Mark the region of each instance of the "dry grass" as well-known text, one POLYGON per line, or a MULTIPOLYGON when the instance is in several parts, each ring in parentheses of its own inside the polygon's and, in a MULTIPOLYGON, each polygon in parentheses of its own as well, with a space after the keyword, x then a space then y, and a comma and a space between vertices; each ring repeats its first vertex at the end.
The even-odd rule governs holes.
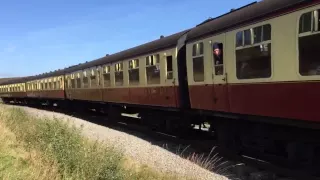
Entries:
POLYGON ((120 179, 141 180, 153 179, 157 180, 178 179, 189 179, 172 175, 160 174, 146 166, 140 165, 131 160, 126 158, 112 147, 97 141, 93 142, 82 136, 81 130, 74 127, 70 128, 67 124, 55 119, 37 119, 27 115, 24 111, 18 108, 10 108, 0 105, 0 131, 3 132, 1 137, 0 156, 0 179, 100 179, 116 180, 120 179))
POLYGON ((52 161, 49 161, 43 158, 41 152, 33 150, 34 151, 27 151, 12 131, 6 127, 2 121, 0 121, 0 130, 1 134, 0 139, 0 179, 22 179, 27 180, 40 179, 38 180, 47 179, 60 179, 59 177, 57 164, 52 161))
MULTIPOLYGON (((179 146, 176 150, 176 154, 183 158, 188 160, 196 164, 201 167, 217 174, 219 174, 229 179, 239 180, 235 177, 236 175, 232 173, 232 169, 243 164, 236 164, 232 162, 227 161, 216 152, 216 147, 212 148, 209 154, 201 154, 193 152, 187 152, 189 148, 189 146, 182 148, 179 146)), ((166 146, 162 147, 168 149, 168 147, 166 146)))

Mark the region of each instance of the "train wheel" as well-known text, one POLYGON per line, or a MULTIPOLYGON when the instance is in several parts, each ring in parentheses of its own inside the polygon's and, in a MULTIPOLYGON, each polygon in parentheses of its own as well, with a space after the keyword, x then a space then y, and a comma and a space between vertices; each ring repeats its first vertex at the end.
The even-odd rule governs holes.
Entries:
POLYGON ((239 142, 239 136, 237 132, 238 132, 236 127, 233 123, 233 121, 229 121, 228 120, 224 121, 220 121, 219 123, 215 124, 213 128, 215 131, 215 135, 217 136, 217 140, 221 147, 228 149, 230 151, 234 152, 238 152, 240 149, 241 148, 239 142))
POLYGON ((111 123, 118 121, 122 118, 121 112, 121 108, 116 106, 112 106, 112 104, 108 109, 108 122, 112 122, 111 123))

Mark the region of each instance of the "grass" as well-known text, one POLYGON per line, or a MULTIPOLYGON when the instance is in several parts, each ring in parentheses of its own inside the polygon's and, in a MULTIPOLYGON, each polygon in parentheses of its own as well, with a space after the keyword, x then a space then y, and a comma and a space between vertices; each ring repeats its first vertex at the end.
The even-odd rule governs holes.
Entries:
MULTIPOLYGON (((189 146, 184 147, 184 148, 179 146, 176 150, 176 154, 183 158, 188 160, 201 167, 217 174, 219 174, 226 177, 226 178, 234 180, 238 180, 240 178, 237 178, 232 169, 242 165, 244 165, 241 163, 229 162, 229 161, 222 159, 224 158, 218 155, 220 154, 215 152, 216 148, 217 147, 212 148, 209 154, 199 154, 192 151, 188 152, 189 146)), ((169 148, 166 144, 162 147, 169 150, 169 148)))
MULTIPOLYGON (((27 180, 36 179, 46 179, 46 177, 50 177, 50 179, 59 179, 57 175, 58 169, 56 165, 52 162, 50 162, 43 158, 41 152, 33 150, 28 152, 24 147, 19 141, 17 136, 8 128, 5 126, 4 122, 0 120, 0 130, 1 134, 0 139, 0 179, 23 179, 27 180)), ((2 120, 3 120, 3 116, 0 116, 2 120)))
POLYGON ((123 179, 142 180, 153 179, 157 180, 176 179, 182 179, 182 177, 178 177, 174 175, 161 174, 146 166, 140 165, 125 157, 118 151, 112 147, 97 141, 93 142, 82 136, 81 130, 55 119, 39 119, 29 116, 22 110, 18 108, 14 108, 0 107, 0 130, 2 134, 0 137, 0 179, 63 179, 99 179, 118 180, 123 179))

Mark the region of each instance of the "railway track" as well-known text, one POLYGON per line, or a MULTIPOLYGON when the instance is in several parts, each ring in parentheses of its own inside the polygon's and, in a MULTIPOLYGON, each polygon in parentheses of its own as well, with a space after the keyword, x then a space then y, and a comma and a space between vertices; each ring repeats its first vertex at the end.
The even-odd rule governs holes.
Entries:
POLYGON ((57 112, 84 119, 93 123, 109 127, 120 131, 124 131, 149 141, 154 144, 185 157, 190 153, 197 154, 202 154, 208 157, 206 160, 216 160, 219 165, 214 166, 209 170, 220 174, 225 175, 231 179, 248 180, 307 180, 320 180, 320 177, 312 176, 309 172, 305 171, 295 170, 287 168, 268 162, 254 158, 254 155, 236 154, 227 149, 220 148, 214 138, 209 133, 195 129, 188 134, 188 136, 182 138, 175 136, 139 125, 137 118, 131 116, 123 115, 120 121, 108 121, 106 114, 93 111, 82 112, 70 111, 67 109, 60 109, 56 107, 40 106, 31 106, 34 108, 44 110, 57 112), (217 154, 212 154, 213 147, 216 147, 214 151, 220 155, 223 159, 216 156, 214 157, 209 157, 217 154))

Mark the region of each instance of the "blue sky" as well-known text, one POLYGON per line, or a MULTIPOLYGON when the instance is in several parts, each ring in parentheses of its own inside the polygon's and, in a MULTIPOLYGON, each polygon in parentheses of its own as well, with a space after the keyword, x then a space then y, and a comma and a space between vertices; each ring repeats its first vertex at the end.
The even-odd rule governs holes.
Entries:
POLYGON ((211 0, 160 0, 156 1, 148 0, 64 0, 44 1, 38 0, 18 1, 1 1, 0 12, 0 77, 22 76, 33 75, 62 68, 87 61, 102 57, 106 54, 110 54, 157 39, 162 35, 166 36, 194 26, 200 23, 209 17, 215 17, 229 11, 230 9, 240 7, 253 1, 251 0, 225 0, 221 1, 211 0))

